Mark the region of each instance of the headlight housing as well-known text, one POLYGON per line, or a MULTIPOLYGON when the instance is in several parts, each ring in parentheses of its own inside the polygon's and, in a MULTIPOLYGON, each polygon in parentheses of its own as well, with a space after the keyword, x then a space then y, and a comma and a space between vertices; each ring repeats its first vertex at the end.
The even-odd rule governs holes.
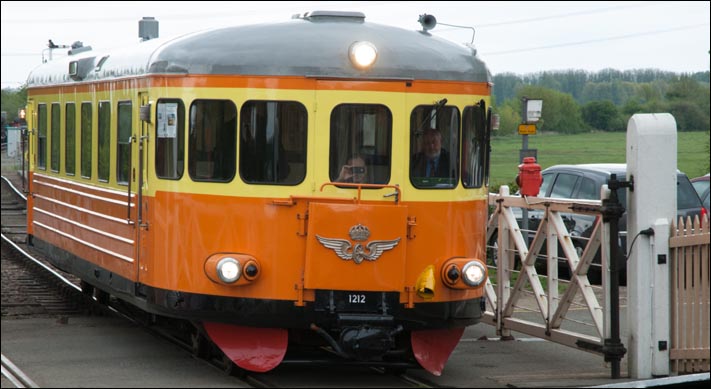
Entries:
POLYGON ((445 262, 441 268, 441 278, 444 285, 454 289, 468 289, 481 287, 486 281, 488 276, 487 267, 481 260, 474 258, 457 257, 451 258, 445 262))
POLYGON ((248 254, 236 253, 217 253, 208 257, 204 264, 205 275, 212 281, 218 284, 229 286, 238 286, 247 285, 258 280, 261 275, 261 266, 258 260, 254 257, 248 254))

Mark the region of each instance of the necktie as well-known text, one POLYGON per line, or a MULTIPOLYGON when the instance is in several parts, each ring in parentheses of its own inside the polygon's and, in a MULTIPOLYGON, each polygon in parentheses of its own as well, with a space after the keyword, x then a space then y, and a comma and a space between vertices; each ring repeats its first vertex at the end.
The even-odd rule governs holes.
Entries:
POLYGON ((431 177, 435 176, 435 163, 434 159, 428 161, 428 177, 431 177))

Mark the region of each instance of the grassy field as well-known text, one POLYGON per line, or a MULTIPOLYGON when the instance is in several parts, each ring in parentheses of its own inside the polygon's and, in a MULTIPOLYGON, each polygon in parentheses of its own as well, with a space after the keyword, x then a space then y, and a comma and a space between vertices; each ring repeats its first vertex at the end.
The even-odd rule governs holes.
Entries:
MULTIPOLYGON (((603 132, 573 135, 547 134, 528 135, 528 149, 537 149, 538 162, 543 169, 553 165, 562 164, 603 163, 626 163, 626 133, 622 132, 608 133, 603 132)), ((691 178, 700 176, 709 172, 709 132, 677 132, 677 161, 678 169, 684 172, 691 178)), ((522 136, 514 136, 496 137, 492 138, 491 166, 491 177, 490 182, 492 191, 500 185, 511 185, 514 181, 515 177, 518 172, 519 152, 522 146, 522 136)))

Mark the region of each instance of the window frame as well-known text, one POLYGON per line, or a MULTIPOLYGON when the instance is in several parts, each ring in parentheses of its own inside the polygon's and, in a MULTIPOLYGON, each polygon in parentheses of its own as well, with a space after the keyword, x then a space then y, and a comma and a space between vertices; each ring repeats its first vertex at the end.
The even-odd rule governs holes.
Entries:
POLYGON ((48 119, 47 104, 43 103, 37 105, 38 118, 37 129, 38 127, 37 144, 37 168, 43 170, 47 171, 47 143, 48 119))
POLYGON ((61 150, 61 146, 60 142, 61 136, 61 104, 56 102, 51 104, 50 129, 50 170, 55 173, 60 172, 61 150))
POLYGON ((466 106, 462 114, 461 124, 462 130, 462 135, 460 140, 461 154, 461 164, 459 173, 461 177, 462 187, 469 189, 476 189, 488 186, 489 174, 488 168, 489 164, 489 145, 487 137, 488 125, 487 115, 483 103, 479 105, 466 106), (472 127, 470 133, 466 125, 469 119, 472 127), (476 173, 469 173, 467 178, 464 172, 473 171, 476 173), (471 162, 469 167, 465 168, 468 162, 471 162), (475 153, 471 150, 477 150, 475 153), (475 112, 478 110, 483 112, 475 112), (471 143, 467 143, 471 139, 471 143))
POLYGON ((408 152, 410 157, 408 165, 408 177, 412 186, 418 189, 455 189, 460 181, 461 171, 461 160, 460 156, 461 142, 462 114, 456 105, 442 105, 422 104, 416 106, 411 110, 409 127, 410 139, 408 152), (424 174, 414 175, 415 170, 421 170, 421 157, 422 141, 415 138, 423 136, 428 128, 437 128, 441 135, 441 149, 445 149, 449 156, 448 167, 449 173, 454 167, 454 174, 446 177, 425 177, 424 174), (452 124, 453 114, 456 114, 456 125, 452 124), (445 127, 449 129, 447 134, 441 129, 445 127), (448 183, 442 184, 436 181, 448 181, 448 183), (417 111, 425 110, 421 113, 417 111), (430 186, 430 181, 434 182, 430 186))
POLYGON ((111 101, 107 100, 100 100, 98 108, 98 121, 97 154, 98 158, 97 165, 97 177, 100 182, 109 182, 111 178, 111 107, 111 101))
POLYGON ((386 185, 390 182, 392 175, 393 131, 393 115, 390 107, 381 103, 342 103, 335 106, 331 111, 329 123, 329 134, 330 138, 329 151, 329 180, 336 183, 342 167, 351 158, 357 156, 363 159, 368 170, 368 179, 364 184, 386 185), (341 118, 349 119, 350 123, 342 124, 341 118), (340 143, 345 137, 348 143, 344 146, 340 143), (385 173, 379 174, 380 167, 385 167, 385 173), (372 116, 372 120, 365 120, 367 115, 372 116), (376 115, 382 113, 386 114, 384 118, 376 115), (382 119, 386 123, 378 123, 382 119), (343 125, 349 126, 344 130, 343 125), (344 113, 338 110, 346 110, 344 113))
POLYGON ((185 143, 186 139, 185 132, 186 125, 185 114, 185 105, 183 100, 175 98, 160 98, 156 104, 156 118, 155 154, 154 167, 156 175, 159 179, 172 180, 180 180, 183 176, 185 172, 186 156, 185 143), (164 150, 171 146, 166 143, 163 139, 171 139, 170 134, 167 132, 169 123, 167 117, 162 117, 167 106, 161 107, 168 104, 177 104, 175 136, 175 142, 172 148, 175 152, 174 159, 174 165, 172 171, 173 175, 164 174, 171 168, 160 166, 161 162, 165 166, 166 158, 171 157, 164 150))
POLYGON ((88 179, 92 179, 93 161, 93 102, 82 102, 81 107, 81 130, 80 153, 80 173, 82 178, 88 179))
POLYGON ((131 178, 131 142, 133 135, 133 104, 131 100, 126 100, 117 102, 117 113, 116 117, 117 121, 116 159, 116 180, 118 185, 128 185, 129 181, 131 178), (127 106, 128 110, 128 138, 125 134, 121 134, 123 127, 122 123, 124 123, 122 115, 127 106), (125 166, 126 172, 122 171, 123 166, 124 163, 128 163, 125 166), (123 135, 125 139, 121 139, 123 135))
POLYGON ((73 102, 67 102, 65 105, 65 147, 64 151, 65 159, 65 174, 73 177, 76 173, 76 104, 73 102))
POLYGON ((308 111, 302 102, 291 100, 262 100, 254 99, 245 101, 240 108, 240 121, 238 145, 239 149, 239 166, 238 171, 242 181, 251 185, 269 185, 292 186, 298 185, 305 180, 307 172, 308 126, 308 111), (264 154, 258 145, 271 148, 272 153, 276 151, 276 162, 264 158, 264 154), (259 169, 264 165, 273 167, 271 172, 261 171, 258 175, 255 169, 259 169), (291 171, 297 164, 301 164, 302 170, 299 175, 298 170, 291 171), (290 114, 299 115, 294 119, 286 116, 290 114), (273 175, 272 179, 263 178, 269 174, 273 175), (278 140, 270 142, 269 138, 278 140), (256 106, 263 103, 263 107, 256 106), (272 135, 267 134, 271 131, 272 135))
POLYGON ((237 173, 237 105, 230 99, 196 99, 191 102, 189 113, 188 156, 188 174, 193 181, 199 182, 230 183, 237 173), (223 102, 222 122, 212 122, 216 116, 212 113, 198 112, 196 107, 202 102, 223 102), (209 133, 202 130, 206 126, 215 125, 228 126, 232 132, 231 139, 227 138, 230 144, 224 142, 225 135, 216 129, 209 133), (224 163, 231 163, 229 173, 216 176, 217 169, 223 169, 218 158, 224 163), (233 109, 234 117, 226 121, 224 120, 229 113, 223 110, 225 106, 233 109), (196 159, 199 153, 204 153, 212 157, 206 160, 196 159), (199 169, 206 169, 211 170, 211 175, 200 176, 199 169), (212 150, 205 148, 198 149, 199 144, 212 143, 212 150), (227 156, 221 156, 221 151, 228 151, 231 144, 232 153, 227 156), (200 119, 200 137, 199 139, 196 127, 200 119), (201 168, 199 163, 203 164, 201 168))

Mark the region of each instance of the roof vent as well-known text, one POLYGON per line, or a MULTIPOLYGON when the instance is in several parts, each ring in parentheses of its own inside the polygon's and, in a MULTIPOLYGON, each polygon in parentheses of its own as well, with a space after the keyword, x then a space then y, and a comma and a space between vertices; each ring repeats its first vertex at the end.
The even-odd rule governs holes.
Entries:
POLYGON ((361 12, 337 11, 315 11, 308 13, 308 12, 303 15, 303 19, 314 21, 330 20, 331 21, 337 20, 340 21, 363 22, 365 18, 365 14, 361 12))
POLYGON ((153 17, 143 17, 139 22, 139 36, 143 42, 152 39, 159 38, 159 22, 153 17))
POLYGON ((72 55, 79 54, 79 53, 92 50, 92 46, 84 46, 82 41, 75 41, 71 46, 71 50, 68 51, 68 55, 72 55))

